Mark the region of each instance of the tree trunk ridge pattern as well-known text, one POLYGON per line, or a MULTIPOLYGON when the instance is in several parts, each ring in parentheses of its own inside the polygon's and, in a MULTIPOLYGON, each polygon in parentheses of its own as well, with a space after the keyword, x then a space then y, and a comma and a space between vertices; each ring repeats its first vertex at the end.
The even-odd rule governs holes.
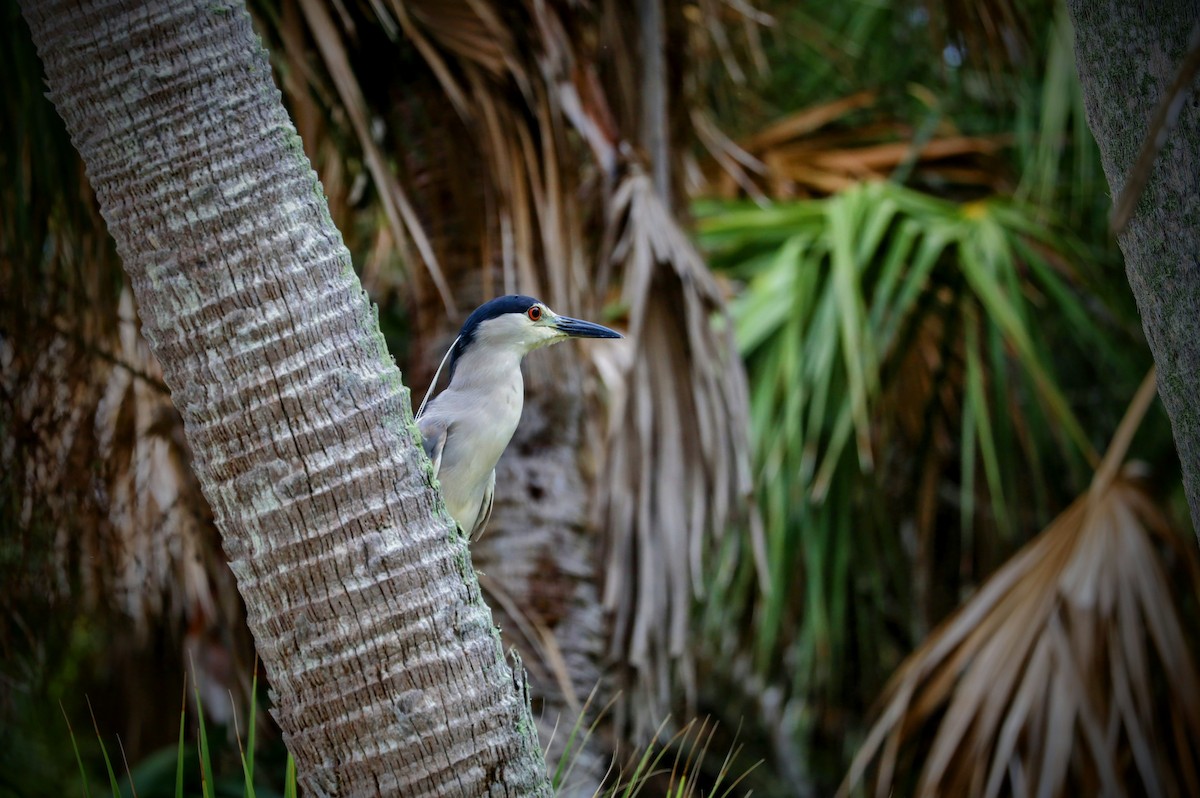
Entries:
MULTIPOLYGON (((1182 467, 1182 477, 1196 534, 1200 538, 1200 337, 1195 326, 1200 303, 1200 148, 1200 108, 1195 80, 1173 127, 1167 135, 1133 215, 1117 240, 1126 261, 1126 272, 1156 366, 1159 393, 1169 416, 1182 467)), ((1103 167, 1113 198, 1120 196, 1159 102, 1168 90, 1189 47, 1189 34, 1200 19, 1200 4, 1192 0, 1162 0, 1158 3, 1088 2, 1072 0, 1068 5, 1075 34, 1076 59, 1090 128, 1098 144, 1103 167)))
POLYGON ((479 590, 469 551, 434 493, 428 463, 419 453, 407 395, 316 179, 272 81, 268 59, 240 2, 72 3, 25 0, 23 7, 46 71, 52 98, 83 157, 105 218, 133 284, 144 327, 185 423, 199 478, 216 517, 272 687, 275 715, 296 758, 301 782, 313 795, 548 795, 545 771, 530 716, 523 672, 509 669, 479 590))

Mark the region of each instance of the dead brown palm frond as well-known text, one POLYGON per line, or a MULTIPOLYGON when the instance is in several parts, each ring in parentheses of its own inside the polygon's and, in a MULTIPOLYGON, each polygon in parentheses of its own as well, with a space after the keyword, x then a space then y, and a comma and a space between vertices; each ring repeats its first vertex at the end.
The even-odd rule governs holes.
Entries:
POLYGON ((13 80, 4 95, 4 116, 18 122, 0 127, 0 205, 0 297, 0 480, 9 494, 0 528, 24 547, 35 548, 47 537, 48 572, 27 573, 7 581, 31 585, 26 597, 5 590, 5 599, 47 598, 46 581, 53 599, 78 598, 85 607, 116 610, 144 636, 160 623, 182 632, 201 612, 209 622, 240 617, 240 605, 199 490, 191 476, 180 423, 158 369, 138 331, 129 287, 120 292, 120 264, 66 131, 43 94, 40 69, 16 7, 6 7, 4 65, 13 80))
POLYGON ((614 397, 604 469, 608 488, 602 509, 609 534, 604 599, 615 618, 613 654, 625 654, 646 700, 635 704, 637 726, 647 728, 660 713, 672 662, 679 663, 683 684, 692 683, 687 627, 693 598, 705 594, 702 586, 704 553, 721 536, 733 517, 745 515, 751 485, 747 458, 747 389, 743 372, 737 367, 731 324, 713 325, 712 316, 724 307, 717 284, 647 177, 635 169, 618 188, 609 210, 609 222, 617 233, 611 259, 622 268, 630 336, 637 343, 620 366, 606 370, 622 374, 617 386, 610 386, 614 397))
POLYGON ((162 616, 184 619, 189 627, 197 624, 203 629, 219 621, 232 625, 241 617, 232 581, 226 575, 211 515, 190 467, 191 455, 184 440, 182 424, 163 385, 159 367, 140 331, 132 293, 127 286, 120 298, 118 337, 114 354, 119 365, 110 368, 95 413, 96 457, 100 464, 102 508, 119 543, 110 547, 115 561, 109 577, 117 582, 106 591, 142 629, 162 616))
POLYGON ((750 151, 759 152, 772 149, 794 141, 842 119, 854 111, 870 107, 874 104, 877 98, 877 92, 863 91, 842 98, 808 107, 792 113, 786 117, 771 124, 762 130, 748 137, 742 142, 742 146, 750 151))
POLYGON ((992 193, 1006 180, 996 156, 1013 142, 1012 135, 962 136, 949 127, 923 139, 906 125, 872 112, 878 96, 872 92, 859 93, 801 109, 736 143, 726 143, 714 136, 701 136, 713 160, 703 168, 709 186, 699 192, 730 198, 742 193, 754 198, 766 195, 777 199, 830 195, 865 180, 882 180, 904 171, 908 182, 992 193), (876 119, 858 119, 865 111, 874 113, 876 119))
MULTIPOLYGON (((769 199, 755 182, 750 173, 763 175, 768 171, 765 164, 726 136, 706 112, 700 109, 693 109, 691 116, 693 125, 701 142, 724 172, 726 176, 736 182, 739 189, 761 206, 766 205, 769 199)), ((701 189, 699 186, 692 186, 693 193, 699 193, 701 189)))
POLYGON ((371 128, 366 102, 348 58, 342 36, 325 6, 317 0, 300 0, 301 8, 364 153, 368 169, 377 188, 387 220, 397 241, 412 239, 448 313, 453 316, 456 312, 453 296, 428 237, 401 184, 389 166, 371 128))
POLYGON ((870 775, 877 795, 913 789, 918 795, 1107 794, 1195 795, 1200 781, 1200 681, 1158 551, 1174 534, 1129 465, 1122 467, 1131 438, 1155 393, 1152 374, 1138 393, 1088 491, 981 587, 980 591, 903 663, 889 685, 880 715, 851 766, 840 792, 846 794, 870 775))
POLYGON ((761 42, 760 28, 773 26, 777 22, 771 15, 744 0, 701 0, 694 4, 684 5, 683 16, 692 25, 691 47, 697 53, 696 61, 719 63, 723 71, 722 78, 736 85, 743 85, 748 81, 740 59, 747 58, 756 73, 761 77, 769 71, 767 58, 761 42))
MULTIPOLYGON (((121 265, 65 127, 44 95, 40 67, 17 6, 7 3, 1 11, 0 69, 10 78, 2 99, 2 116, 14 123, 0 125, 0 326, 0 542, 8 568, 0 582, 0 602, 14 619, 26 614, 48 618, 27 636, 34 649, 54 648, 50 628, 79 628, 80 618, 103 645, 105 685, 132 735, 125 739, 136 749, 142 714, 153 702, 144 683, 162 677, 164 664, 191 647, 206 651, 202 664, 235 659, 251 649, 240 603, 207 507, 191 474, 180 422, 153 358, 136 330, 131 293, 122 290, 121 265)), ((95 650, 72 640, 71 667, 91 671, 95 650)), ((223 694, 217 705, 205 708, 220 718, 228 709, 223 694)), ((35 670, 49 672, 42 661, 35 670)))
POLYGON ((412 15, 438 44, 459 58, 475 64, 492 76, 503 79, 510 73, 522 74, 522 66, 516 57, 517 47, 515 34, 500 18, 499 9, 477 0, 456 0, 432 2, 410 2, 405 4, 391 0, 390 6, 397 14, 406 14, 404 5, 411 9, 412 15))
MULTIPOLYGON (((459 114, 478 144, 490 199, 485 224, 496 233, 493 253, 484 252, 484 263, 500 263, 499 290, 541 293, 553 304, 582 309, 598 300, 614 275, 624 278, 632 340, 669 366, 652 386, 638 376, 654 358, 621 350, 594 353, 612 397, 626 396, 629 419, 613 413, 630 448, 619 455, 656 461, 667 473, 660 491, 644 487, 652 471, 621 471, 621 479, 601 479, 604 507, 621 509, 606 514, 611 564, 606 599, 618 618, 611 651, 621 660, 634 659, 643 691, 629 690, 631 705, 649 707, 646 718, 660 718, 677 681, 671 664, 683 656, 690 608, 701 583, 700 562, 708 545, 748 493, 748 464, 743 462, 746 404, 744 378, 730 342, 707 327, 710 315, 723 302, 714 282, 669 210, 637 166, 615 191, 597 190, 579 166, 568 135, 572 127, 593 155, 603 182, 612 179, 633 150, 620 132, 632 123, 612 110, 594 55, 574 34, 581 23, 555 4, 533 3, 524 9, 532 24, 513 34, 499 33, 482 4, 450 4, 444 13, 474 13, 471 29, 491 31, 492 42, 505 43, 483 64, 475 56, 493 51, 453 43, 429 3, 391 4, 403 28, 415 40, 440 86, 467 99, 459 114), (592 269, 584 252, 588 216, 600 216, 612 258, 602 256, 592 269), (647 599, 636 613, 637 595, 647 599)), ((636 35, 612 41, 619 85, 638 88, 636 35)))
POLYGON ((53 333, 44 349, 31 358, 10 348, 2 382, 9 418, 3 464, 8 473, 25 473, 18 512, 20 524, 42 523, 55 529, 54 583, 65 593, 78 583, 87 602, 109 604, 130 619, 142 633, 164 618, 176 619, 182 629, 202 618, 203 624, 239 615, 237 598, 223 561, 209 511, 192 474, 182 428, 156 362, 140 333, 129 287, 121 294, 117 335, 108 341, 82 342, 64 331, 53 333))
POLYGON ((471 301, 518 290, 545 296, 554 305, 579 307, 589 294, 576 191, 578 176, 562 173, 570 149, 561 116, 567 116, 610 171, 615 161, 612 124, 591 68, 577 61, 564 24, 553 4, 534 3, 519 11, 529 17, 523 27, 489 4, 480 2, 389 2, 387 8, 428 66, 439 88, 446 93, 468 135, 461 143, 477 150, 476 160, 453 154, 440 164, 424 163, 411 179, 430 187, 448 183, 468 186, 467 201, 445 211, 461 240, 461 221, 478 225, 480 249, 476 258, 453 269, 460 273, 484 266, 482 280, 465 290, 471 301), (478 214, 479 193, 484 206, 478 214))
MULTIPOLYGON (((251 646, 241 602, 221 551, 219 537, 192 471, 182 427, 156 362, 140 333, 131 291, 126 287, 120 297, 116 335, 84 340, 64 323, 44 336, 41 349, 34 353, 0 338, 4 368, 0 378, 1 416, 5 420, 0 466, 16 487, 16 525, 27 532, 50 531, 50 595, 39 585, 35 595, 60 603, 118 615, 121 628, 133 628, 142 646, 156 639, 185 648, 198 647, 227 661, 248 655, 251 646)), ((245 690, 231 671, 224 672, 218 703, 204 710, 219 718, 227 715, 225 689, 245 690)))

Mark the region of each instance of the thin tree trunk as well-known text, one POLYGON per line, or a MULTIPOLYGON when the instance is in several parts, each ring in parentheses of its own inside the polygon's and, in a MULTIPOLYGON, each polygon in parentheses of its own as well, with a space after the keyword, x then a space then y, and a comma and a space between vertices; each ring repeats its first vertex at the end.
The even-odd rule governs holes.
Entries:
POLYGON ((665 52, 666 40, 662 0, 639 0, 637 10, 644 62, 640 74, 642 89, 641 105, 642 119, 640 132, 642 143, 649 155, 655 189, 661 197, 670 202, 673 196, 670 171, 671 161, 667 114, 670 107, 665 52))
POLYGON ((469 551, 436 497, 427 460, 419 454, 408 399, 297 135, 283 108, 264 52, 241 3, 199 1, 141 3, 24 1, 55 104, 79 149, 139 301, 145 331, 185 421, 199 479, 215 514, 271 685, 276 717, 311 794, 498 795, 549 794, 522 673, 508 668, 473 571, 469 551))
MULTIPOLYGON (((1194 526, 1200 537, 1200 109, 1193 82, 1174 128, 1170 130, 1155 161, 1141 199, 1118 241, 1126 261, 1126 271, 1158 371, 1158 389, 1171 421, 1194 526)), ((1127 2, 1123 0, 1070 0, 1069 7, 1075 35, 1076 58, 1090 127, 1100 147, 1103 167, 1114 198, 1122 194, 1157 106, 1171 84, 1187 50, 1189 33, 1200 18, 1200 6, 1193 0, 1158 0, 1154 2, 1127 2)))

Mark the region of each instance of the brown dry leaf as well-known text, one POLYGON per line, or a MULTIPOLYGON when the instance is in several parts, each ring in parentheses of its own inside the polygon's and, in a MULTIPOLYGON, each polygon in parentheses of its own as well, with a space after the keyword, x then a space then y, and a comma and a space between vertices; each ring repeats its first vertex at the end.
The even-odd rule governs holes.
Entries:
MULTIPOLYGON (((464 90, 451 71, 446 61, 425 35, 423 31, 415 25, 404 4, 396 0, 392 0, 390 5, 404 33, 413 44, 431 69, 453 107, 462 118, 467 119, 471 114, 464 90)), ((379 14, 381 19, 390 19, 385 14, 379 14)))
POLYGON ((846 116, 854 111, 873 106, 877 96, 875 92, 863 91, 837 100, 812 106, 793 113, 740 142, 741 146, 748 151, 759 152, 773 149, 802 137, 846 116))
POLYGON ((766 165, 727 137, 717 126, 708 113, 699 109, 693 109, 690 115, 693 126, 701 142, 724 171, 725 175, 737 183, 738 187, 752 199, 761 205, 767 203, 767 197, 748 175, 746 170, 761 175, 767 171, 766 165))
POLYGON ((893 169, 913 154, 922 159, 932 161, 964 155, 989 155, 1012 143, 1012 137, 1007 134, 988 137, 959 137, 934 139, 918 147, 908 142, 899 142, 862 147, 852 150, 841 151, 837 150, 815 153, 810 161, 818 167, 854 174, 893 169))
POLYGON ((872 771, 875 795, 908 789, 915 782, 917 795, 1106 794, 1138 793, 1180 796, 1194 794, 1200 745, 1200 679, 1160 560, 1159 547, 1174 534, 1140 483, 1134 467, 1118 468, 1155 389, 1152 374, 1137 395, 1088 491, 981 587, 980 591, 901 665, 887 690, 883 710, 853 762, 839 793, 845 796, 872 771), (914 774, 902 773, 900 752, 912 749, 914 774))
POLYGON ((728 198, 743 194, 758 201, 764 196, 779 198, 832 194, 865 180, 879 180, 912 166, 912 179, 991 189, 1004 180, 993 155, 1012 144, 1013 136, 972 137, 957 135, 953 129, 941 129, 929 140, 914 140, 914 130, 896 121, 885 119, 847 121, 848 115, 874 107, 876 93, 866 91, 803 109, 734 144, 694 123, 712 161, 703 167, 708 186, 700 186, 698 191, 728 198))

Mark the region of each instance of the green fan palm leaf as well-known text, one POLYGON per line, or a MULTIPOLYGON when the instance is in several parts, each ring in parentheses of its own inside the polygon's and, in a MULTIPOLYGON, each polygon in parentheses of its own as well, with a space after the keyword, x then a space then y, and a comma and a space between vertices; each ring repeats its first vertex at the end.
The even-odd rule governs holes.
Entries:
POLYGON ((960 204, 888 183, 875 181, 826 198, 756 207, 708 202, 699 206, 701 240, 717 268, 744 285, 732 304, 737 337, 752 379, 751 423, 770 568, 769 585, 760 596, 720 603, 719 613, 751 613, 756 667, 765 674, 790 672, 795 690, 820 708, 853 705, 870 697, 855 691, 887 671, 886 657, 863 667, 879 669, 865 681, 837 666, 891 637, 902 650, 905 637, 885 630, 899 621, 914 638, 931 622, 931 606, 954 606, 957 595, 936 595, 931 568, 947 565, 931 555, 938 529, 955 528, 964 584, 1038 522, 1048 497, 1029 475, 1060 474, 1065 488, 1081 485, 1098 458, 1057 376, 1061 357, 1090 358, 1128 379, 1129 366, 1092 310, 1086 286, 1066 264, 1073 245, 1028 207, 996 199, 960 204), (1051 315, 1070 324, 1087 348, 1067 353, 1041 321, 1051 315))

